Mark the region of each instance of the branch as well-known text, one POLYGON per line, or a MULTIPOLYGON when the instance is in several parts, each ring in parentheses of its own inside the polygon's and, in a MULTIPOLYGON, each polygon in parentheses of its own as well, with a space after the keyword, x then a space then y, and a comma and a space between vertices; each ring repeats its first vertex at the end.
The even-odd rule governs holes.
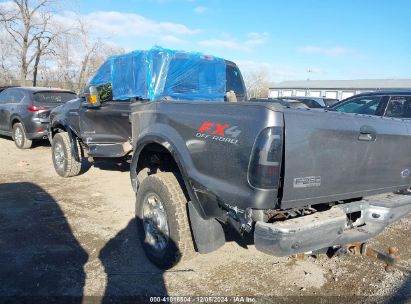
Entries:
MULTIPOLYGON (((32 17, 36 11, 40 9, 41 7, 46 6, 46 5, 48 1, 49 0, 44 0, 40 2, 37 6, 33 8, 30 14, 30 17, 32 17)), ((27 5, 27 0, 25 0, 26 2, 27 5)))
POLYGON ((23 37, 21 33, 11 27, 7 27, 5 26, 6 31, 7 31, 16 43, 21 47, 22 47, 22 43, 16 38, 16 34, 22 38, 23 40, 23 37))

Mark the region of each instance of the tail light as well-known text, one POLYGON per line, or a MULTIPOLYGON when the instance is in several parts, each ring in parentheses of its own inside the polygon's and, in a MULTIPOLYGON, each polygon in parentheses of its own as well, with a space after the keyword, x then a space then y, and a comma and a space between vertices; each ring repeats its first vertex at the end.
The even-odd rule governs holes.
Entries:
POLYGON ((48 110, 49 109, 48 107, 40 106, 36 107, 38 106, 28 106, 27 109, 28 110, 32 112, 36 112, 44 110, 48 110))
POLYGON ((254 145, 251 156, 248 172, 248 179, 250 184, 256 188, 269 189, 273 189, 278 188, 281 171, 283 140, 283 127, 271 127, 263 130, 259 135, 254 145))

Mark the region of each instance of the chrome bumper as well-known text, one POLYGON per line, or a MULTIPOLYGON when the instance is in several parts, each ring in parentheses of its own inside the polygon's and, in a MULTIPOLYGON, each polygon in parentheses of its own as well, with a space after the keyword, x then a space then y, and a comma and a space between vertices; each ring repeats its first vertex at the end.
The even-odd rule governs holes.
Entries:
POLYGON ((363 241, 371 238, 382 232, 388 225, 398 220, 411 212, 411 193, 397 194, 391 193, 367 197, 360 201, 345 204, 337 205, 328 210, 301 217, 280 222, 271 223, 257 222, 255 226, 254 239, 257 250, 276 256, 286 256, 294 254, 312 251, 334 246, 363 241), (355 213, 355 221, 351 221, 355 213))

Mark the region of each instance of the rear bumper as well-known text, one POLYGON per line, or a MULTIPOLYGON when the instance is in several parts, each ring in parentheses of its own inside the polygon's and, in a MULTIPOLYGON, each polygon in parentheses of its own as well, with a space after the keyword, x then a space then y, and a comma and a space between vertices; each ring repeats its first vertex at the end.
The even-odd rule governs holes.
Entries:
POLYGON ((385 194, 368 197, 360 201, 335 206, 328 210, 301 217, 280 222, 271 223, 257 222, 255 226, 254 239, 256 248, 265 253, 276 256, 286 256, 354 242, 364 241, 373 237, 380 233, 390 224, 398 220, 411 212, 411 193, 404 194, 385 194), (355 214, 357 215, 354 223, 349 219, 355 214))
POLYGON ((42 130, 40 129, 39 128, 39 132, 29 133, 25 134, 27 135, 27 138, 32 139, 47 139, 48 137, 48 133, 46 128, 46 130, 42 130), (41 133, 40 131, 41 130, 41 133))
POLYGON ((29 139, 47 139, 48 133, 49 119, 32 118, 32 120, 24 124, 26 130, 26 134, 29 139))

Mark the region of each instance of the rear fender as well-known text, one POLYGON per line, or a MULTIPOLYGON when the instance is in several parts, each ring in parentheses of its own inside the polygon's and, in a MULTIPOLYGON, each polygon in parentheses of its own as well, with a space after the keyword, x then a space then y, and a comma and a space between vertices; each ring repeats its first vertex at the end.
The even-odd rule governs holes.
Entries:
MULTIPOLYGON (((179 169, 191 202, 201 217, 207 218, 201 205, 196 196, 193 188, 188 177, 189 176, 186 169, 189 165, 181 160, 185 157, 181 155, 181 151, 177 150, 174 144, 168 139, 161 135, 148 135, 138 140, 138 145, 135 147, 130 168, 130 174, 132 186, 134 191, 137 192, 138 190, 139 184, 137 176, 137 167, 140 156, 142 151, 147 145, 155 143, 160 145, 164 147, 171 154, 179 169)), ((187 160, 188 151, 186 151, 186 158, 187 160)), ((183 147, 186 148, 185 144, 183 147)))
POLYGON ((16 115, 14 115, 10 117, 9 124, 9 129, 12 130, 14 123, 17 122, 22 123, 22 119, 18 116, 16 115))

